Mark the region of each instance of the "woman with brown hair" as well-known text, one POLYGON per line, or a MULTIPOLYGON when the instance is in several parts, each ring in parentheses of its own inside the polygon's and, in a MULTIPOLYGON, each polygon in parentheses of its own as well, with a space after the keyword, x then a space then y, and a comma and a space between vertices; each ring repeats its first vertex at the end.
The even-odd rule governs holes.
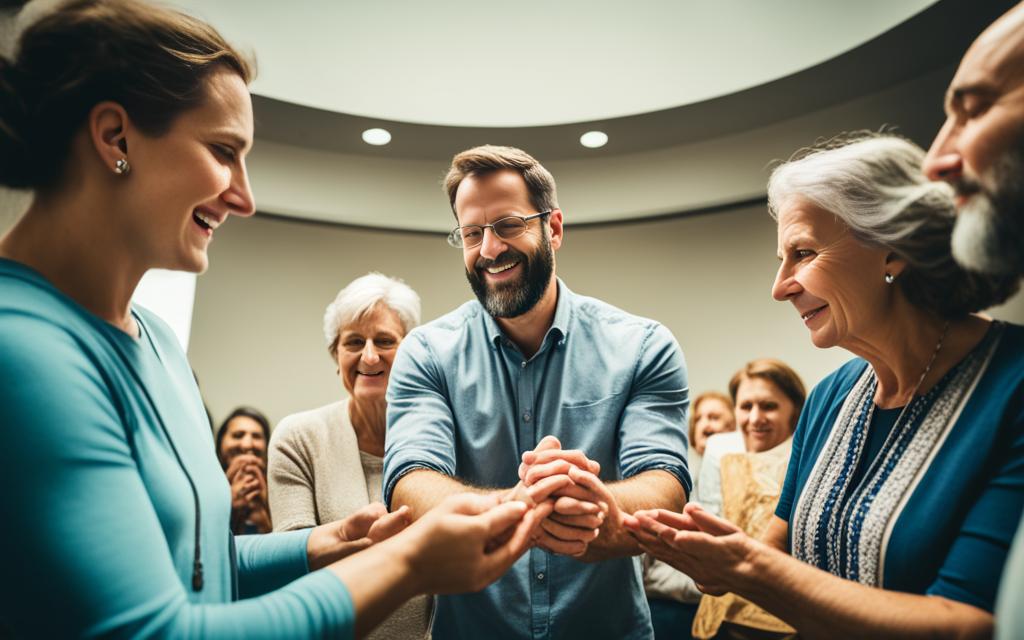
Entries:
MULTIPOLYGON (((723 491, 722 458, 735 453, 770 454, 757 457, 762 461, 771 458, 780 460, 782 474, 788 461, 791 438, 806 397, 805 386, 797 373, 786 364, 776 359, 763 358, 750 361, 734 374, 729 383, 729 392, 733 402, 735 419, 738 428, 734 431, 714 435, 707 441, 706 454, 693 499, 715 515, 723 515, 723 491)), ((746 489, 734 485, 730 491, 744 494, 746 489)), ((776 491, 781 488, 782 478, 779 474, 776 491)))
POLYGON ((32 190, 32 203, 0 243, 0 416, 6 436, 0 455, 2 546, 6 551, 0 617, 19 635, 35 637, 225 637, 347 636, 368 631, 398 604, 419 593, 474 591, 501 575, 526 548, 535 522, 551 510, 541 490, 529 496, 539 507, 478 496, 456 496, 406 529, 408 514, 369 507, 341 521, 291 533, 233 537, 229 530, 230 494, 212 445, 199 393, 185 357, 170 329, 151 312, 130 303, 139 280, 150 267, 203 272, 212 235, 231 215, 248 216, 255 212, 244 161, 253 141, 253 115, 248 88, 252 67, 208 25, 179 13, 129 0, 74 0, 42 16, 20 33, 13 60, 0 59, 0 185, 32 190))

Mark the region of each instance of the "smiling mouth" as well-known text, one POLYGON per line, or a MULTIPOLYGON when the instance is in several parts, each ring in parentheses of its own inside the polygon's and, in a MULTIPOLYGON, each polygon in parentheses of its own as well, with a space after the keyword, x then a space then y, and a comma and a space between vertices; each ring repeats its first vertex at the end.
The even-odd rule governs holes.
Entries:
POLYGON ((200 212, 199 210, 193 210, 192 216, 197 225, 204 229, 204 230, 212 232, 216 225, 213 219, 200 212))
POLYGON ((486 268, 486 271, 492 275, 504 272, 518 265, 519 263, 518 261, 514 261, 506 264, 498 265, 493 265, 486 268))
POLYGON ((825 305, 811 310, 801 315, 802 320, 806 321, 814 317, 827 307, 829 305, 825 305))
POLYGON ((365 372, 357 371, 357 375, 368 377, 379 377, 384 375, 384 372, 382 371, 374 373, 369 373, 365 372))

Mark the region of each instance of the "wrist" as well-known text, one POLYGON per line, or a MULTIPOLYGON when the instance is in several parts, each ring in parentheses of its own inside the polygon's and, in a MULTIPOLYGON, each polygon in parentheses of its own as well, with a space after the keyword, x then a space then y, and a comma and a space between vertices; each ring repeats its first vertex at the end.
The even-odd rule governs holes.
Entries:
POLYGON ((742 545, 739 559, 732 567, 730 571, 725 572, 725 581, 729 590, 747 598, 758 591, 759 587, 768 571, 767 554, 771 551, 766 545, 751 537, 742 534, 738 543, 742 545))
POLYGON ((425 542, 419 533, 419 528, 414 524, 401 532, 375 545, 379 549, 384 552, 386 557, 391 558, 400 575, 400 589, 404 591, 402 599, 406 599, 429 592, 429 587, 426 579, 428 574, 419 568, 421 555, 425 542))

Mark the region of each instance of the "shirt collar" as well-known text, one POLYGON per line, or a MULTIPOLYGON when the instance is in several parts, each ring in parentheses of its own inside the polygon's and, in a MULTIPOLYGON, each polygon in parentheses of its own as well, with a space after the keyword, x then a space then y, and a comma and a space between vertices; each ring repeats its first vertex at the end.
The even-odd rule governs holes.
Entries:
MULTIPOLYGON (((549 338, 553 333, 561 342, 567 334, 572 315, 572 308, 574 295, 563 282, 560 278, 556 278, 557 294, 556 308, 551 327, 547 330, 542 346, 542 351, 549 338)), ((495 348, 499 345, 499 341, 505 338, 504 334, 495 319, 481 306, 481 312, 485 318, 485 327, 489 343, 495 348)))

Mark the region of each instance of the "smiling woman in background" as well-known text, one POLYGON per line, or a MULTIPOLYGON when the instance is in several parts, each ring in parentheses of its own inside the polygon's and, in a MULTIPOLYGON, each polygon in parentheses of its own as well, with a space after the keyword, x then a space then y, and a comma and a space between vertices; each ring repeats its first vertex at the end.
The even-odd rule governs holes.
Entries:
POLYGON ((694 490, 696 490, 697 482, 709 438, 716 434, 733 431, 736 426, 732 400, 724 394, 717 391, 706 391, 697 396, 693 401, 691 407, 689 430, 690 448, 688 455, 689 470, 694 482, 694 490))
MULTIPOLYGON (((381 499, 386 409, 385 394, 395 353, 405 334, 420 323, 420 297, 402 281, 372 272, 349 283, 326 309, 323 323, 326 346, 348 397, 323 407, 288 416, 274 429, 269 456, 270 498, 277 532, 311 527, 345 517, 381 499)), ((428 597, 418 597, 403 605, 370 636, 376 640, 422 637, 426 632, 431 605, 428 597)))
POLYGON ((419 593, 478 590, 502 574, 527 547, 534 524, 551 509, 477 496, 455 496, 404 530, 408 514, 367 508, 345 520, 291 533, 233 537, 230 531, 230 493, 213 445, 198 388, 179 343, 165 322, 130 301, 141 277, 151 267, 203 272, 212 235, 231 215, 248 216, 255 212, 244 160, 253 142, 253 114, 248 88, 253 69, 211 26, 177 12, 129 0, 77 0, 54 7, 21 32, 13 60, 0 57, 0 185, 33 191, 30 206, 0 242, 0 419, 5 435, 1 455, 0 545, 7 551, 0 588, 0 619, 23 637, 346 637, 369 630, 398 604, 419 593))
MULTIPOLYGON (((722 463, 725 456, 738 453, 765 454, 756 457, 763 465, 767 459, 777 460, 783 473, 789 458, 791 439, 806 397, 806 392, 802 380, 788 365, 776 359, 760 358, 748 363, 734 374, 729 383, 729 391, 733 399, 736 430, 714 435, 708 439, 704 463, 693 499, 718 517, 723 515, 723 493, 730 493, 735 498, 747 492, 747 485, 737 486, 734 478, 730 486, 723 474, 722 463)), ((774 487, 776 498, 782 482, 780 475, 774 487)))
POLYGON ((893 135, 860 133, 834 139, 802 152, 773 172, 769 184, 769 208, 778 221, 779 269, 773 291, 776 300, 792 302, 817 348, 842 347, 859 356, 823 380, 811 393, 797 427, 781 499, 762 542, 693 504, 680 515, 665 511, 637 512, 633 525, 648 552, 687 573, 710 594, 735 593, 773 613, 807 637, 990 637, 995 591, 1024 502, 1024 329, 973 313, 1004 301, 1017 287, 1017 277, 988 277, 966 273, 953 260, 949 241, 956 215, 949 185, 928 182, 920 171, 925 152, 912 143, 893 135))
POLYGON ((267 457, 267 444, 270 438, 269 421, 262 413, 252 407, 238 407, 231 412, 218 430, 215 443, 217 453, 230 485, 232 502, 231 529, 234 534, 261 534, 270 532, 272 527, 269 508, 266 471, 267 457))

